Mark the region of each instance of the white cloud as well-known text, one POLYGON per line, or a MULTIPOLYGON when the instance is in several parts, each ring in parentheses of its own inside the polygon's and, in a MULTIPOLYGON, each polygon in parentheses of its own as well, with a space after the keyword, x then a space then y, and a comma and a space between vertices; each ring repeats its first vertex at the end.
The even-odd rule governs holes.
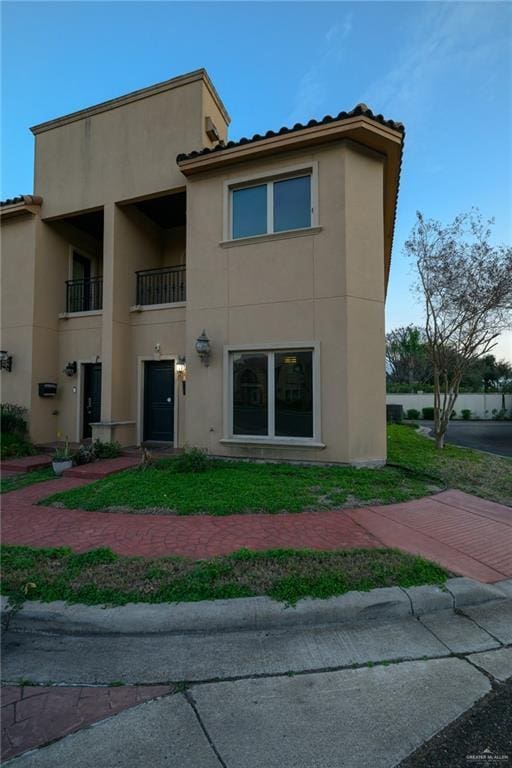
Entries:
POLYGON ((329 28, 324 37, 324 47, 322 55, 307 71, 302 77, 296 94, 294 107, 289 117, 290 124, 307 120, 314 116, 318 116, 319 111, 326 102, 327 94, 328 71, 340 62, 346 49, 344 43, 351 34, 353 14, 348 13, 341 24, 336 24, 329 28))
POLYGON ((410 125, 424 123, 425 111, 433 107, 437 91, 448 92, 453 82, 458 82, 451 76, 463 70, 466 74, 477 70, 481 91, 477 96, 484 101, 492 92, 489 88, 495 77, 498 67, 503 66, 503 54, 507 41, 506 24, 501 35, 496 33, 496 17, 492 12, 496 3, 428 3, 423 5, 423 15, 415 19, 414 26, 404 31, 405 46, 397 53, 397 66, 376 79, 362 97, 374 110, 410 125))

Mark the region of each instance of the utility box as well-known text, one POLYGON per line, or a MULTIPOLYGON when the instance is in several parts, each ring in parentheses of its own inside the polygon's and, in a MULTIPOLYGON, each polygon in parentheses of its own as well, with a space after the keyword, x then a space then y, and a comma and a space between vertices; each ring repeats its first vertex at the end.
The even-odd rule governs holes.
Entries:
POLYGON ((57 383, 51 383, 45 382, 47 383, 38 383, 38 393, 40 397, 55 397, 57 393, 57 383))
POLYGON ((401 423, 403 418, 403 406, 400 404, 387 404, 386 409, 387 423, 401 423))

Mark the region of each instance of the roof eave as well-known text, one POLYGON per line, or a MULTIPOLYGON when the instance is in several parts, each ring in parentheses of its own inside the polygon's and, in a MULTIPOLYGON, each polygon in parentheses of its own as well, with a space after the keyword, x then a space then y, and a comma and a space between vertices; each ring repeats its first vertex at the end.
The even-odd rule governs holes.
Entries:
POLYGON ((202 68, 192 72, 158 83, 100 103, 44 122, 31 127, 30 131, 35 135, 105 112, 118 108, 139 100, 198 81, 203 81, 227 123, 232 121, 206 70, 202 68))
POLYGON ((188 177, 234 164, 333 141, 349 140, 377 152, 385 158, 384 179, 384 204, 385 280, 386 290, 388 284, 399 186, 404 137, 404 130, 390 127, 364 116, 356 116, 338 122, 334 121, 281 135, 277 135, 230 148, 222 148, 191 158, 176 161, 183 174, 188 177))
POLYGON ((23 195, 19 200, 17 199, 12 203, 5 204, 0 206, 0 216, 2 219, 6 219, 22 215, 35 215, 39 213, 41 205, 43 201, 42 197, 31 195, 23 195))

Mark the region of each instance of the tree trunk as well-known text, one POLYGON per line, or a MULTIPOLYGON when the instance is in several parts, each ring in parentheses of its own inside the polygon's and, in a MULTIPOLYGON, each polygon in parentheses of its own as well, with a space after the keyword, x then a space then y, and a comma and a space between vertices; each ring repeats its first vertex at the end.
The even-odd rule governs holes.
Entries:
POLYGON ((436 433, 435 436, 435 440, 436 448, 440 449, 444 449, 445 433, 443 432, 441 433, 436 433))

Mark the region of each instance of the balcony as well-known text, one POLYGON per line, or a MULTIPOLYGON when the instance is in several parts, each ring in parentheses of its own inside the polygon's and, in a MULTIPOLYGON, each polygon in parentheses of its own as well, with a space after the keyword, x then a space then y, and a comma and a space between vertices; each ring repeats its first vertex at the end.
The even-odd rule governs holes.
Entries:
POLYGON ((93 277, 88 279, 70 280, 66 281, 66 313, 78 313, 102 310, 103 294, 103 281, 102 277, 93 277))
POLYGON ((136 274, 137 280, 137 286, 136 305, 141 306, 162 305, 182 302, 186 302, 186 269, 184 264, 179 266, 138 271, 136 274))

